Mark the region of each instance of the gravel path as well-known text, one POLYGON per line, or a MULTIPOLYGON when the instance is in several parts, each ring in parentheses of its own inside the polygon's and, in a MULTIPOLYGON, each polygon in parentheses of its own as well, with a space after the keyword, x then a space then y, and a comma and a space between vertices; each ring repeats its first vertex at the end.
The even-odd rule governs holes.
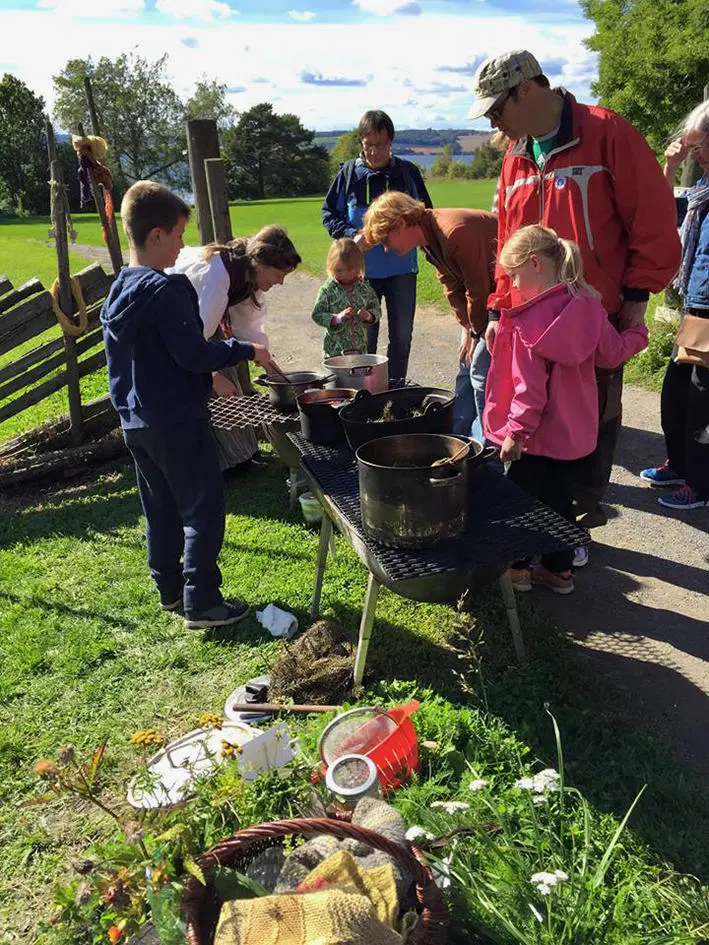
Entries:
MULTIPOLYGON (((607 500, 615 515, 604 528, 594 530, 590 564, 577 575, 577 593, 569 598, 558 597, 543 589, 534 589, 534 601, 585 651, 599 672, 607 673, 632 692, 639 711, 672 738, 683 755, 709 775, 709 727, 706 722, 709 701, 709 508, 682 514, 664 510, 657 503, 657 492, 641 482, 636 474, 641 468, 664 459, 664 442, 659 427, 659 395, 629 386, 624 395, 625 420, 607 500)), ((283 366, 313 369, 321 363, 321 331, 309 318, 319 281, 296 273, 284 285, 269 292, 269 335, 274 355, 283 366)), ((455 353, 459 332, 453 317, 432 311, 418 310, 409 375, 420 381, 450 387, 455 375, 455 353)))

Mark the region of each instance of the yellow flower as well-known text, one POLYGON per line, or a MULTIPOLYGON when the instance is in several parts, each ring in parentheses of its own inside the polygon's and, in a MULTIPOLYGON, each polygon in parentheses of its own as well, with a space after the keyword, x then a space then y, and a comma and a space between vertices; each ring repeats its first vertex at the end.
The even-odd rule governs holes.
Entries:
POLYGON ((222 717, 214 713, 204 712, 199 716, 198 723, 200 727, 209 729, 212 728, 220 730, 223 723, 222 717))
POLYGON ((224 757, 233 757, 241 753, 242 751, 241 747, 223 739, 221 741, 221 755, 224 757))
POLYGON ((164 737, 153 728, 142 730, 140 730, 133 734, 130 739, 131 744, 137 745, 143 747, 148 747, 154 745, 161 745, 164 741, 164 737))

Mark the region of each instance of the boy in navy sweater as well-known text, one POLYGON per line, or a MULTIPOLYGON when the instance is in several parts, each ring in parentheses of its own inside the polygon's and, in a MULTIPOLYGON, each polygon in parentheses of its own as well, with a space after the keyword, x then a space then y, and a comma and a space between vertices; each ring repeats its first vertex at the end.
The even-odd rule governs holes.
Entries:
POLYGON ((191 210, 183 200, 152 181, 138 181, 126 192, 121 207, 122 220, 130 248, 129 266, 120 272, 100 313, 107 357, 111 400, 120 417, 125 442, 134 459, 139 493, 146 520, 148 565, 159 591, 162 608, 173 612, 184 608, 186 626, 195 629, 231 624, 244 618, 250 610, 245 602, 225 602, 220 591, 222 580, 217 561, 224 535, 225 511, 222 480, 207 405, 214 371, 250 358, 267 368, 271 359, 265 346, 230 340, 211 342, 204 341, 197 296, 189 280, 184 275, 166 275, 163 270, 173 265, 183 244, 183 234, 191 210))

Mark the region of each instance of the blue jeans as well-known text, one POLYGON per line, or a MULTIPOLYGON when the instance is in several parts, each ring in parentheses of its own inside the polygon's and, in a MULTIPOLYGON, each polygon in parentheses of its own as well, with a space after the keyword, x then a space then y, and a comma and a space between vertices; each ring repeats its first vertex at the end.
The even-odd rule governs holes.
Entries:
POLYGON ((217 562, 224 536, 225 512, 223 485, 218 463, 215 440, 209 420, 199 421, 191 420, 167 429, 137 428, 123 430, 126 444, 134 459, 139 494, 146 519, 146 538, 148 565, 164 604, 183 598, 185 614, 198 614, 220 604, 223 600, 220 589, 222 578, 217 562))
MULTIPOLYGON (((407 374, 416 303, 416 291, 417 273, 410 273, 381 279, 373 278, 369 280, 380 301, 384 297, 386 304, 388 331, 388 342, 387 355, 389 359, 389 379, 405 378, 407 374)), ((367 326, 367 351, 376 354, 380 323, 376 323, 367 326)))
POLYGON ((465 362, 461 362, 455 382, 455 389, 453 434, 469 436, 476 413, 475 403, 471 381, 470 368, 465 362))
POLYGON ((471 436, 484 443, 482 423, 483 412, 485 404, 485 395, 486 381, 491 362, 491 356, 488 350, 483 336, 479 338, 472 352, 469 376, 475 403, 471 431, 471 436))

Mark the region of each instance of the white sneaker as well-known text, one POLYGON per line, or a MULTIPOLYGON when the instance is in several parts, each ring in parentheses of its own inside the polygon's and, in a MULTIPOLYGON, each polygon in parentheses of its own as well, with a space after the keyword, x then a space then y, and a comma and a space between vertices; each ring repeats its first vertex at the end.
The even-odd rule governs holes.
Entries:
POLYGON ((580 568, 586 566, 589 560, 589 552, 587 546, 580 546, 574 549, 573 563, 572 564, 574 568, 580 568))

